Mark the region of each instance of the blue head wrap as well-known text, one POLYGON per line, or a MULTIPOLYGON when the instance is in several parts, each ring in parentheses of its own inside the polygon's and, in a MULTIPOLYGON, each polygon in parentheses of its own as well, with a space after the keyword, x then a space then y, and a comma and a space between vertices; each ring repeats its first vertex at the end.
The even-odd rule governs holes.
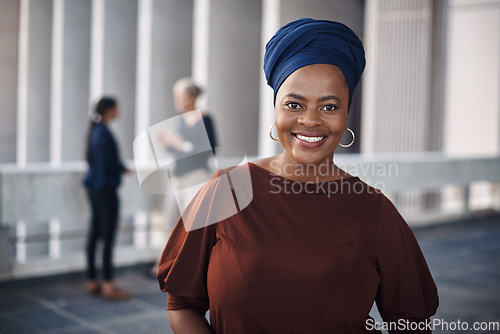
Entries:
POLYGON ((351 103, 354 90, 360 79, 366 63, 364 49, 361 41, 353 31, 342 23, 325 20, 317 20, 309 18, 303 18, 289 23, 278 30, 266 45, 264 60, 264 69, 268 85, 274 89, 274 101, 281 85, 288 76, 296 70, 304 66, 321 63, 335 65, 339 67, 343 73, 349 88, 349 106, 351 103))

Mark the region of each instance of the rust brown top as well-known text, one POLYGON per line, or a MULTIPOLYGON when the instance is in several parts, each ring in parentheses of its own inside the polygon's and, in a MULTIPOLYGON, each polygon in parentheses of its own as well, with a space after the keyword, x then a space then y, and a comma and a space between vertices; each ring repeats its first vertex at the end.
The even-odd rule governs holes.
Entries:
MULTIPOLYGON (((403 319, 423 321, 434 315, 438 306, 437 289, 420 248, 410 228, 388 198, 356 177, 350 177, 325 183, 325 187, 318 189, 318 185, 296 182, 274 174, 252 163, 248 163, 253 191, 252 203, 236 214, 215 224, 186 232, 181 218, 175 227, 163 252, 158 270, 159 285, 162 291, 168 291, 167 306, 169 310, 190 308, 204 312, 210 309, 210 321, 215 333, 341 333, 367 333, 366 323, 374 300, 385 322, 403 319)), ((204 186, 194 198, 212 196, 204 186)))

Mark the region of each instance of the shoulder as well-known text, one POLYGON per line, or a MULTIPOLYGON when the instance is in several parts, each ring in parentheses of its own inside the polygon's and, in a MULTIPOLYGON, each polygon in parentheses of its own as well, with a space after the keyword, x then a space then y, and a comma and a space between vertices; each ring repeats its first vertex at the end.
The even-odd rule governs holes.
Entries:
POLYGON ((387 196, 379 189, 363 181, 360 177, 351 175, 345 178, 351 180, 352 180, 353 186, 353 192, 364 195, 369 200, 378 204, 390 202, 387 196))
POLYGON ((202 112, 202 118, 203 122, 207 125, 213 125, 213 117, 209 114, 205 112, 202 112))
POLYGON ((381 215, 400 215, 400 214, 398 210, 393 203, 386 195, 379 191, 379 194, 377 198, 377 202, 379 209, 381 215))
POLYGON ((277 161, 277 156, 270 156, 272 157, 268 157, 255 160, 250 163, 252 163, 257 166, 269 171, 273 171, 274 167, 273 168, 274 162, 275 161, 277 161))
POLYGON ((347 179, 351 180, 352 187, 351 192, 355 195, 366 205, 376 209, 379 215, 388 214, 392 214, 397 213, 397 210, 392 202, 381 190, 370 185, 362 180, 358 176, 354 176, 347 179))
POLYGON ((101 123, 97 123, 94 128, 94 132, 100 135, 111 135, 110 128, 109 130, 108 126, 101 123))
POLYGON ((248 164, 220 169, 214 174, 202 185, 200 189, 182 213, 182 218, 186 231, 190 231, 206 227, 223 221, 231 217, 247 206, 251 201, 253 196, 248 164), (236 194, 236 200, 233 196, 233 188, 236 194))
POLYGON ((219 168, 217 172, 217 176, 221 176, 230 173, 240 172, 246 170, 247 170, 250 168, 250 164, 248 161, 247 163, 240 165, 231 165, 227 167, 221 168, 219 168))
POLYGON ((376 219, 378 232, 383 234, 396 236, 397 235, 410 233, 411 229, 402 215, 390 199, 385 195, 381 193, 377 199, 377 214, 376 219))
POLYGON ((94 138, 96 140, 101 140, 111 138, 111 134, 109 130, 105 125, 99 123, 97 124, 96 124, 92 132, 92 138, 94 138))

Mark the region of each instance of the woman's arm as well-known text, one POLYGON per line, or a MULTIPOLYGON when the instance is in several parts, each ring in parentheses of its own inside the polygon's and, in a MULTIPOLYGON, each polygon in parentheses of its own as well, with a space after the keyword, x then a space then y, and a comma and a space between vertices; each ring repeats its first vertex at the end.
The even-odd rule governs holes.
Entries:
POLYGON ((171 132, 159 133, 157 138, 160 144, 166 149, 176 150, 182 152, 186 152, 186 142, 179 133, 173 132, 169 131, 171 132))
POLYGON ((212 334, 214 333, 211 327, 203 314, 195 310, 187 309, 181 309, 179 310, 168 310, 168 316, 170 325, 175 334, 212 334))
POLYGON ((376 301, 380 314, 385 322, 397 322, 402 319, 412 324, 406 328, 393 331, 389 330, 389 334, 398 333, 414 333, 429 334, 433 332, 424 326, 426 321, 435 314, 439 304, 439 299, 436 286, 423 254, 412 231, 404 219, 387 197, 382 194, 379 216, 377 223, 376 253, 380 278, 376 301), (414 327, 422 330, 410 330, 414 327))

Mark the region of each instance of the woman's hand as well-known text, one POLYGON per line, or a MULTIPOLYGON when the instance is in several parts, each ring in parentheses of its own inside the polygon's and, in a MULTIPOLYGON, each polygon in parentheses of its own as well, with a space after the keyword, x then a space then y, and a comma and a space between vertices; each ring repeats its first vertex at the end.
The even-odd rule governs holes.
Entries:
POLYGON ((163 147, 167 148, 171 147, 179 151, 184 152, 189 152, 193 150, 193 145, 191 142, 184 140, 182 136, 179 134, 175 132, 167 132, 163 133, 159 133, 157 138, 160 143, 161 143, 163 147))
POLYGON ((185 142, 182 137, 178 133, 174 132, 162 132, 160 133, 159 133, 157 138, 160 143, 166 148, 172 147, 180 151, 184 151, 184 146, 185 142))
POLYGON ((189 309, 183 309, 179 310, 169 310, 168 312, 169 322, 171 327, 175 334, 214 334, 212 327, 211 327, 203 314, 197 311, 189 309))

